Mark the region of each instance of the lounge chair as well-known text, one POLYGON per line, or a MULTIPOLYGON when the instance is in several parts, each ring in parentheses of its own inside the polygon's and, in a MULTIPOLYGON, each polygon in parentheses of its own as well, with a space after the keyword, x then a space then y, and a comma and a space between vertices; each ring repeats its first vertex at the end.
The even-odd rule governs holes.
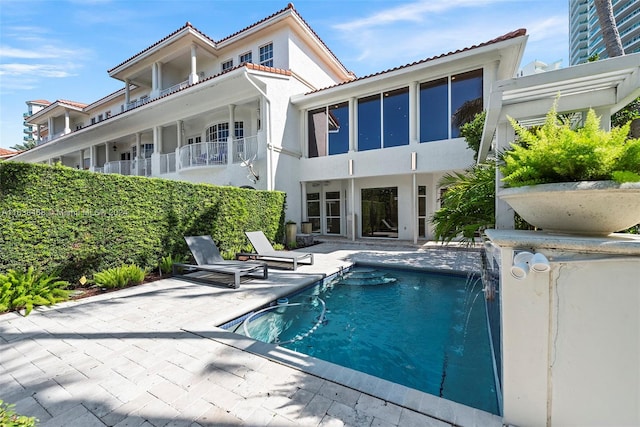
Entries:
POLYGON ((245 232, 245 233, 255 250, 255 253, 236 253, 236 259, 240 257, 248 257, 252 259, 270 261, 278 261, 293 262, 293 270, 296 270, 300 260, 309 259, 309 265, 313 265, 314 259, 312 253, 301 253, 290 251, 276 251, 271 244, 262 231, 254 231, 250 232, 245 232))
MULTIPOLYGON (((180 277, 179 271, 184 269, 205 271, 209 272, 226 274, 234 276, 234 288, 239 288, 241 277, 262 271, 261 279, 268 279, 268 270, 266 262, 247 262, 228 260, 223 259, 216 245, 210 235, 205 236, 185 236, 185 240, 195 260, 197 265, 176 263, 173 264, 173 276, 180 277)), ((200 278, 189 277, 190 280, 203 281, 207 281, 200 278)))

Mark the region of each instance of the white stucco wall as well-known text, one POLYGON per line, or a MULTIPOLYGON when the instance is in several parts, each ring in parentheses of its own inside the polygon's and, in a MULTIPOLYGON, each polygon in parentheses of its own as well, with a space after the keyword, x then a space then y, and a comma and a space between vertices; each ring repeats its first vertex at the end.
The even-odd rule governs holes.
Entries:
POLYGON ((489 230, 488 234, 492 241, 502 247, 501 283, 504 423, 522 426, 640 426, 640 239, 636 236, 626 235, 603 238, 577 238, 547 235, 540 232, 518 232, 503 230, 489 230), (550 271, 545 273, 530 272, 524 280, 517 280, 510 275, 514 248, 543 253, 550 261, 550 271))

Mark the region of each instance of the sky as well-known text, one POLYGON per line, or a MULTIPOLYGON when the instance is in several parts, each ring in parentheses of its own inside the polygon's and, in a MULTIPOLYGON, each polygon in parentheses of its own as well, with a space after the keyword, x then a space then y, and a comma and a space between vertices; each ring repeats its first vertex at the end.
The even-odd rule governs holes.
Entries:
MULTIPOLYGON (((23 142, 23 113, 27 111, 25 101, 44 99, 52 102, 60 98, 89 104, 123 87, 124 83, 109 77, 107 71, 183 26, 187 21, 214 40, 220 40, 286 7, 287 1, 259 0, 0 0, 0 147, 7 148, 23 142)), ((521 66, 537 59, 550 64, 561 59, 563 68, 568 66, 568 0, 298 0, 293 3, 296 10, 348 69, 363 76, 484 42, 520 28, 525 28, 529 37, 521 66)))

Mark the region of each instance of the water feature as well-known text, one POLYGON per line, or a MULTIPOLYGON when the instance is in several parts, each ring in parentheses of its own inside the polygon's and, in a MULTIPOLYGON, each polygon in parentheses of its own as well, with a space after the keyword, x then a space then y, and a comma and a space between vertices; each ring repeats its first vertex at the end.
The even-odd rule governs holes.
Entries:
POLYGON ((306 354, 496 414, 499 410, 486 323, 486 314, 480 278, 402 270, 356 267, 342 277, 330 282, 316 285, 299 294, 288 297, 288 301, 265 309, 247 317, 243 323, 232 326, 232 330, 306 354))

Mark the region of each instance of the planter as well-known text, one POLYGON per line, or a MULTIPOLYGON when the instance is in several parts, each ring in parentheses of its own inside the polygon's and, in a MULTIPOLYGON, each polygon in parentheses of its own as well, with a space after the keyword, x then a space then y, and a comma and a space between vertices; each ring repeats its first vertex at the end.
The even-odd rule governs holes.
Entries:
POLYGON ((312 223, 310 222, 302 222, 301 225, 301 230, 302 234, 312 234, 312 223))
POLYGON ((286 223, 285 226, 285 238, 287 247, 291 248, 296 246, 296 242, 297 228, 297 224, 295 223, 286 223))
POLYGON ((545 231, 574 234, 597 235, 605 235, 628 228, 640 223, 640 183, 631 183, 619 184, 613 181, 585 181, 579 182, 554 183, 503 189, 497 195, 511 206, 522 218, 530 224, 545 231))

